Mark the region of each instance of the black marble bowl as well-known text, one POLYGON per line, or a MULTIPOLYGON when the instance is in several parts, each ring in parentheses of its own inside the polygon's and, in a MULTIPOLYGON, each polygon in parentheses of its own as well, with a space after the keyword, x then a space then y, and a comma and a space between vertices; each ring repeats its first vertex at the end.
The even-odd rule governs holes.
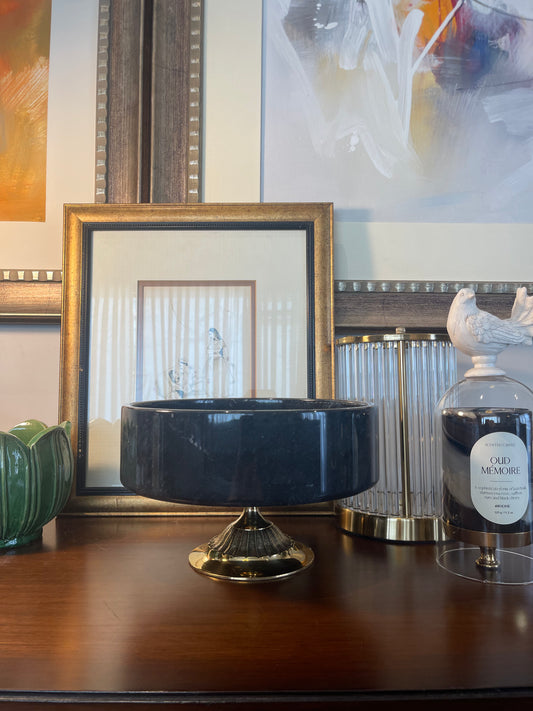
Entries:
POLYGON ((326 501, 347 497, 370 488, 377 481, 375 408, 365 403, 335 400, 218 398, 140 402, 122 407, 121 458, 121 480, 124 486, 139 495, 158 500, 210 506, 289 506, 326 501))

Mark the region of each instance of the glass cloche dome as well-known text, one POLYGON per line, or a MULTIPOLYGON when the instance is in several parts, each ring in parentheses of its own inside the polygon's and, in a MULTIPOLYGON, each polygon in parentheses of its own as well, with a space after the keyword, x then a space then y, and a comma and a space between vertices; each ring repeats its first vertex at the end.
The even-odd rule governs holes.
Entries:
MULTIPOLYGON (((510 343, 503 343, 502 329, 509 324, 477 308, 470 321, 454 308, 468 290, 461 290, 454 299, 447 325, 451 340, 458 349, 472 357, 474 366, 444 394, 437 406, 435 427, 438 457, 442 473, 442 514, 444 530, 447 537, 478 548, 449 549, 440 556, 439 561, 444 567, 458 574, 488 582, 515 583, 533 582, 533 559, 526 555, 506 550, 530 545, 533 541, 532 458, 533 391, 518 381, 506 376, 496 365, 496 356, 510 343), (482 331, 484 340, 470 339, 482 331), (487 326, 485 331, 478 326, 482 318, 487 326), (458 326, 457 319, 464 322, 458 326)), ((525 333, 523 343, 531 343, 531 338, 525 333)), ((468 293, 465 297, 471 302, 473 297, 468 293)))

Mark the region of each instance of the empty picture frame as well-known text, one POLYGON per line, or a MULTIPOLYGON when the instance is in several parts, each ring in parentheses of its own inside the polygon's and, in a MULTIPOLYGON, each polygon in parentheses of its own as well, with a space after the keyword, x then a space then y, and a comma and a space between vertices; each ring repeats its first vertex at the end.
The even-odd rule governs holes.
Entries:
POLYGON ((232 204, 130 204, 73 204, 65 206, 60 393, 60 419, 71 421, 76 466, 74 488, 66 512, 123 513, 187 512, 186 506, 154 501, 130 494, 119 482, 120 420, 121 406, 136 401, 191 397, 330 397, 334 396, 332 236, 333 206, 329 203, 232 204))

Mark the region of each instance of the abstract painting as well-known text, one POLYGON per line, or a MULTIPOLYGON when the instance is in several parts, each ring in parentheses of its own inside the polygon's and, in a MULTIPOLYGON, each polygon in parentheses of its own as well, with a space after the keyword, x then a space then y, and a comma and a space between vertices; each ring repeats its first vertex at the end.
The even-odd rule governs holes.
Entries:
POLYGON ((47 119, 51 0, 0 0, 0 220, 11 221, 31 221, 40 222, 45 220, 47 119))
POLYGON ((533 222, 533 2, 527 0, 280 0, 267 0, 265 7, 263 161, 263 200, 333 200, 339 219, 367 222, 533 222))

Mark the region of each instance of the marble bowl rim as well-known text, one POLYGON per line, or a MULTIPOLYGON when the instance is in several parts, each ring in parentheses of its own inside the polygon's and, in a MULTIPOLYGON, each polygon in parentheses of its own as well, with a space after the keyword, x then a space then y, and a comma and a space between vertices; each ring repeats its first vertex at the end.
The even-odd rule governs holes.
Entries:
POLYGON ((232 414, 237 413, 307 413, 353 411, 360 411, 374 407, 368 401, 327 398, 318 398, 266 397, 261 398, 247 397, 222 397, 220 398, 192 398, 137 401, 122 406, 124 410, 135 410, 141 412, 171 412, 207 414, 218 413, 232 414), (276 403, 294 404, 294 407, 275 407, 276 403), (256 408, 243 405, 246 404, 257 404, 256 408), (186 406, 194 402, 196 406, 186 406), (198 407, 202 403, 205 407, 198 407), (269 407, 263 406, 268 403, 269 407))

